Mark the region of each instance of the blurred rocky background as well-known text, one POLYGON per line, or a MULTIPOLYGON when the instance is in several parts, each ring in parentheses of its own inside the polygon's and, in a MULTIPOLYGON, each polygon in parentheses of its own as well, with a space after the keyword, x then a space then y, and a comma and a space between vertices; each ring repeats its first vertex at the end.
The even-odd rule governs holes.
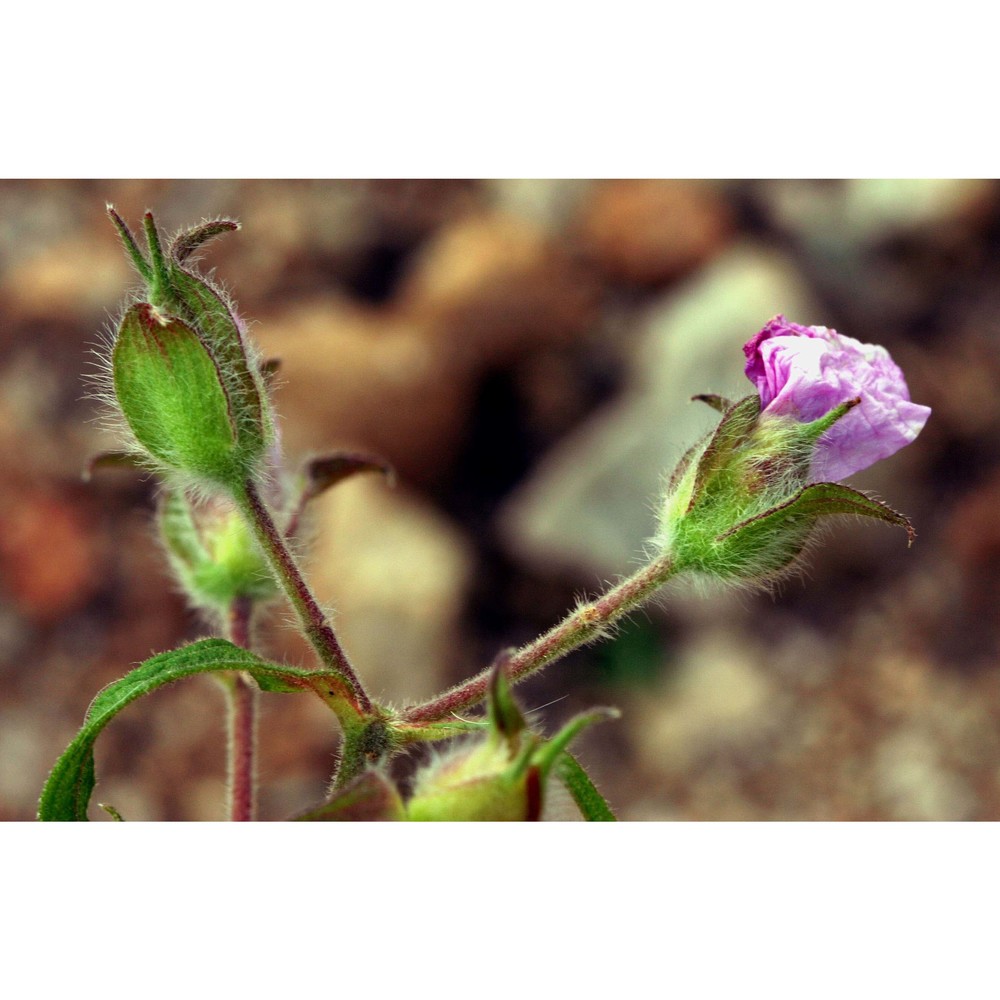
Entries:
MULTIPOLYGON (((523 643, 556 622, 576 598, 637 567, 661 478, 714 417, 688 398, 698 392, 744 393, 741 344, 776 313, 887 346, 906 374, 913 398, 935 410, 918 442, 851 481, 911 516, 920 537, 909 551, 902 531, 842 519, 800 574, 772 593, 692 592, 679 583, 607 643, 578 652, 518 689, 545 731, 595 703, 621 706, 622 719, 589 730, 578 746, 582 759, 623 820, 1000 820, 1000 668, 997 634, 1000 540, 1000 184, 976 181, 0 181, 0 819, 31 820, 42 783, 99 689, 145 657, 205 634, 172 586, 150 526, 156 483, 120 470, 80 479, 88 457, 109 446, 82 378, 95 362, 92 349, 134 281, 103 208, 108 200, 133 224, 150 207, 168 231, 216 214, 240 218, 244 231, 213 244, 205 259, 234 294, 265 354, 283 359, 277 402, 289 456, 300 458, 335 447, 378 452, 397 468, 397 486, 363 476, 322 497, 313 510, 310 574, 372 694, 400 705, 427 696, 483 667, 501 647, 523 643)), ((210 678, 177 684, 127 708, 97 742, 98 801, 113 803, 128 819, 223 819, 225 701, 210 678)), ((260 816, 277 820, 320 799, 334 758, 335 728, 325 708, 303 696, 262 696, 260 816)), ((268 655, 309 663, 309 653, 277 612, 263 637, 268 655)))

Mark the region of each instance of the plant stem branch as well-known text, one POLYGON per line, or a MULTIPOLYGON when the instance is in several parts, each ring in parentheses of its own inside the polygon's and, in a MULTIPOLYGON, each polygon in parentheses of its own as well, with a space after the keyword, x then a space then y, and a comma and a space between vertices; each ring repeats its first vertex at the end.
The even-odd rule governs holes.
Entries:
POLYGON ((251 527, 278 581, 295 611, 304 634, 325 666, 340 678, 340 693, 335 710, 344 728, 350 728, 373 714, 372 703, 352 668, 331 626, 305 581, 301 571, 282 534, 277 528, 270 512, 260 496, 255 483, 248 480, 234 498, 251 527))
MULTIPOLYGON (((230 820, 235 821, 252 821, 255 817, 256 767, 256 725, 257 691, 249 679, 242 673, 234 673, 226 686, 229 697, 229 758, 228 765, 230 808, 230 820)), ((250 620, 252 612, 252 600, 238 597, 231 606, 227 622, 227 630, 230 641, 243 648, 250 647, 250 620)))
MULTIPOLYGON (((506 677, 512 683, 522 680, 575 649, 602 636, 619 619, 642 604, 674 574, 673 562, 665 556, 653 561, 594 601, 578 607, 557 625, 531 643, 504 656, 506 677)), ((431 701, 405 709, 400 720, 407 723, 429 723, 441 721, 482 701, 486 696, 490 675, 490 668, 431 701)))

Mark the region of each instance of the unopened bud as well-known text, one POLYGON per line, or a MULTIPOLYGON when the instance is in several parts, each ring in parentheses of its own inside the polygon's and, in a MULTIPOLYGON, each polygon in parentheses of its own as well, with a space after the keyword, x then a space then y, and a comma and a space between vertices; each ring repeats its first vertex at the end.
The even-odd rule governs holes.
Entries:
POLYGON ((130 257, 146 284, 147 300, 132 306, 124 315, 113 343, 111 365, 115 397, 140 453, 162 473, 204 486, 229 489, 255 475, 275 432, 262 376, 245 343, 242 327, 223 295, 206 279, 189 269, 188 259, 199 246, 215 235, 238 227, 229 221, 209 223, 178 235, 165 256, 153 217, 147 213, 145 226, 149 257, 145 256, 121 218, 109 208, 130 257))
POLYGON ((408 819, 420 821, 519 821, 540 819, 545 805, 547 787, 554 764, 572 740, 588 725, 618 715, 614 710, 598 709, 573 719, 549 741, 526 728, 524 717, 510 693, 500 660, 494 667, 488 704, 488 729, 485 737, 458 746, 436 760, 418 775, 413 794, 407 806, 408 819))
POLYGON ((910 402, 904 378, 883 348, 863 344, 824 328, 796 326, 777 317, 746 345, 748 375, 761 391, 732 404, 718 396, 697 397, 723 413, 717 429, 683 457, 666 490, 656 542, 677 571, 693 570, 720 578, 768 580, 784 572, 806 546, 820 516, 850 514, 871 517, 905 528, 911 542, 915 534, 908 519, 883 503, 839 483, 817 481, 821 474, 847 475, 893 453, 914 439, 931 411, 910 402))
POLYGON ((182 491, 169 490, 161 498, 158 516, 159 526, 173 570, 184 591, 195 606, 224 615, 236 600, 242 599, 263 602, 278 596, 277 585, 245 522, 233 505, 221 499, 194 501, 182 491))

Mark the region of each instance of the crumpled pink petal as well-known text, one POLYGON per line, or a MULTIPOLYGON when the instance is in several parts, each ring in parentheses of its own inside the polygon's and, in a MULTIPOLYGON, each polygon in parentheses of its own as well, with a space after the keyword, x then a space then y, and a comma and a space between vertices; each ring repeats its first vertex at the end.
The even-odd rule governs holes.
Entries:
POLYGON ((745 345, 746 373, 760 394, 762 413, 787 416, 806 423, 824 416, 833 407, 860 396, 863 401, 838 420, 819 440, 814 453, 811 471, 813 481, 839 481, 895 453, 916 438, 931 413, 930 407, 912 403, 903 374, 885 349, 877 345, 865 344, 824 327, 808 327, 788 322, 779 314, 745 345))

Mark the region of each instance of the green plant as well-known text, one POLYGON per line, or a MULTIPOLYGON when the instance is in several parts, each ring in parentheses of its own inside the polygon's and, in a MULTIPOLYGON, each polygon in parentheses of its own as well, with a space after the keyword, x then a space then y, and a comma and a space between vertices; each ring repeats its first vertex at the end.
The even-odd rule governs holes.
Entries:
POLYGON ((370 455, 331 454, 290 472, 280 451, 269 393, 275 365, 260 358, 226 294, 194 268, 194 257, 209 240, 239 227, 228 219, 203 223, 164 242, 151 213, 144 216, 145 250, 113 207, 108 211, 144 287, 144 294, 126 305, 110 342, 102 391, 122 437, 122 450, 97 457, 95 465, 129 463, 154 472, 164 484, 156 517, 173 572, 189 598, 220 635, 152 657, 96 695, 79 733, 52 769, 38 807, 43 820, 86 820, 95 783, 93 747, 101 731, 126 704, 166 684, 197 674, 216 674, 230 697, 230 818, 254 819, 256 706, 259 693, 309 693, 322 701, 338 719, 342 744, 327 800, 296 817, 305 820, 511 820, 541 818, 552 781, 564 784, 587 820, 613 819, 612 811, 568 748, 583 727, 617 714, 600 708, 577 717, 549 740, 530 729, 509 688, 586 643, 597 640, 674 577, 700 575, 752 584, 766 583, 787 572, 808 544, 819 518, 837 513, 870 516, 914 531, 903 514, 837 481, 913 441, 930 411, 910 402, 902 375, 885 352, 820 327, 801 327, 777 317, 746 344, 747 372, 758 391, 734 402, 715 396, 698 397, 722 414, 717 428, 682 457, 660 505, 660 523, 647 564, 522 648, 503 652, 489 668, 423 704, 397 709, 373 700, 308 585, 291 544, 307 502, 352 474, 388 468, 370 455), (263 606, 282 599, 289 603, 318 663, 310 670, 269 662, 252 650, 253 620, 263 606), (385 764, 416 743, 452 741, 417 777, 408 799, 394 785, 385 764), (485 702, 485 715, 468 719, 465 714, 485 702))

